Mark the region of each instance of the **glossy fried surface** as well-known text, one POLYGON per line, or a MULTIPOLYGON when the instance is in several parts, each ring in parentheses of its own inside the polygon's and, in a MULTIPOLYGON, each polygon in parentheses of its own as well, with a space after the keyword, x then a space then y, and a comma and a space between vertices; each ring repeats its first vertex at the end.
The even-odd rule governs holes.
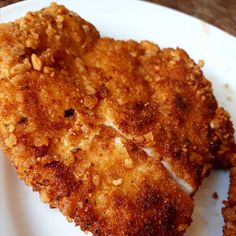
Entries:
POLYGON ((162 236, 182 235, 191 222, 193 203, 192 196, 214 163, 228 164, 225 160, 234 142, 232 125, 226 112, 218 106, 212 94, 211 84, 203 76, 199 65, 195 64, 182 49, 161 49, 156 45, 147 41, 138 42, 132 41, 118 41, 108 38, 101 38, 94 27, 74 13, 53 3, 49 8, 30 14, 15 22, 0 25, 0 143, 3 150, 9 157, 19 177, 41 194, 42 200, 59 209, 70 221, 74 221, 81 229, 90 231, 96 235, 158 235, 162 236))

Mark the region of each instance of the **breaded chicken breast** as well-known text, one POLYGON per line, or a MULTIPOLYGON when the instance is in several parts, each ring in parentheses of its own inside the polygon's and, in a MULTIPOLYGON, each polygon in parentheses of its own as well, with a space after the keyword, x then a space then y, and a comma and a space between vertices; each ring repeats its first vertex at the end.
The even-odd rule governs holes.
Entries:
POLYGON ((108 38, 101 38, 95 27, 64 7, 53 3, 51 6, 40 11, 28 13, 25 17, 12 23, 0 24, 0 144, 4 152, 10 159, 19 177, 39 193, 43 201, 49 203, 51 207, 57 207, 71 221, 80 226, 82 230, 89 231, 96 235, 144 235, 175 236, 182 235, 190 224, 193 207, 192 197, 207 174, 215 163, 228 165, 227 158, 234 143, 232 124, 226 111, 219 107, 213 95, 210 82, 205 79, 200 68, 182 49, 161 49, 156 45, 147 41, 118 41, 108 38))
POLYGON ((225 207, 222 210, 225 222, 224 231, 224 236, 231 236, 236 235, 236 154, 234 154, 230 156, 231 163, 230 178, 230 187, 228 195, 228 200, 224 202, 225 207))

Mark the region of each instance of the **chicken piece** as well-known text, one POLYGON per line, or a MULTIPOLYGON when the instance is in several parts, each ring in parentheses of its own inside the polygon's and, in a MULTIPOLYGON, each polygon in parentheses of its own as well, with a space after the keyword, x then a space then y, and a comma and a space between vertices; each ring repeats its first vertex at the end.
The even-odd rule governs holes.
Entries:
POLYGON ((139 43, 134 41, 117 41, 107 38, 101 38, 95 27, 64 7, 53 3, 51 6, 40 11, 28 13, 25 17, 12 23, 0 24, 0 144, 3 150, 10 159, 19 177, 40 194, 43 201, 49 203, 51 207, 57 207, 66 217, 84 230, 90 231, 95 235, 144 235, 177 236, 182 235, 190 224, 193 207, 192 196, 217 159, 222 160, 230 153, 233 141, 233 129, 228 115, 222 108, 218 108, 217 103, 212 94, 211 84, 203 76, 199 66, 195 64, 182 49, 161 49, 155 44, 145 41, 139 43))
POLYGON ((229 156, 231 163, 232 166, 230 172, 230 186, 228 196, 228 200, 224 202, 225 207, 222 210, 222 211, 224 218, 225 224, 223 232, 224 232, 224 236, 231 236, 236 235, 236 154, 234 154, 229 156))
POLYGON ((228 166, 227 154, 231 152, 234 141, 232 124, 227 113, 223 108, 218 108, 217 103, 212 93, 211 84, 203 76, 199 66, 195 64, 182 49, 167 49, 161 50, 158 46, 146 41, 139 43, 133 41, 123 42, 102 37, 96 44, 91 51, 86 54, 84 61, 88 64, 102 71, 107 79, 104 83, 111 93, 109 97, 104 99, 98 108, 100 115, 103 119, 103 123, 117 130, 117 132, 139 145, 150 157, 160 160, 173 178, 177 180, 183 189, 190 194, 194 194, 203 179, 209 172, 213 164, 217 166, 228 166))

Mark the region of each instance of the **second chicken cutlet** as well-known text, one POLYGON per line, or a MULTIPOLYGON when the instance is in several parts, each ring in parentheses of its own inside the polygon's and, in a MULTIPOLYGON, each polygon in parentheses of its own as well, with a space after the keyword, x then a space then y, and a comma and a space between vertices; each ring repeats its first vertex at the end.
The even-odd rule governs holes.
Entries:
POLYGON ((96 235, 146 235, 175 236, 182 235, 190 224, 193 207, 192 197, 207 174, 215 163, 227 165, 226 158, 231 151, 234 142, 232 125, 228 114, 218 106, 213 94, 210 82, 205 79, 199 66, 182 49, 162 49, 149 41, 118 41, 108 38, 101 38, 95 27, 64 7, 54 4, 40 11, 28 13, 25 17, 12 23, 0 24, 0 143, 2 148, 11 161, 19 177, 41 195, 42 200, 59 209, 70 221, 74 221, 82 230, 89 231, 96 235))
MULTIPOLYGON (((224 215, 225 224, 223 232, 224 232, 224 236, 229 236, 236 235, 236 154, 232 154, 229 158, 231 163, 230 176, 230 186, 228 194, 228 200, 224 202, 225 207, 222 209, 223 217, 224 215)), ((235 148, 235 153, 236 151, 236 146, 235 148)))

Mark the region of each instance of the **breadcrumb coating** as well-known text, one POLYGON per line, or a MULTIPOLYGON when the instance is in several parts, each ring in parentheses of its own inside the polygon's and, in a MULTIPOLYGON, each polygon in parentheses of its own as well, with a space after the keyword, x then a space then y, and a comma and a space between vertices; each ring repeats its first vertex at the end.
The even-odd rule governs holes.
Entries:
POLYGON ((64 7, 54 3, 49 7, 37 12, 30 12, 24 17, 14 22, 0 25, 0 144, 4 152, 10 159, 20 179, 40 193, 41 199, 52 207, 57 207, 71 221, 80 226, 82 230, 91 232, 95 235, 144 235, 175 236, 183 235, 190 224, 193 207, 192 197, 213 165, 228 166, 230 153, 234 144, 232 124, 228 114, 223 108, 219 108, 212 92, 211 83, 203 76, 200 66, 193 61, 183 49, 162 49, 149 41, 119 41, 109 38, 101 38, 95 27, 64 7))
MULTIPOLYGON (((225 236, 229 236, 236 235, 236 154, 234 154, 233 154, 229 156, 230 161, 231 161, 230 178, 230 186, 228 194, 228 200, 226 201, 224 201, 224 209, 223 207, 222 212, 224 219, 225 223, 223 231, 224 235, 225 236)), ((236 146, 235 148, 235 153, 236 153, 236 146)))

